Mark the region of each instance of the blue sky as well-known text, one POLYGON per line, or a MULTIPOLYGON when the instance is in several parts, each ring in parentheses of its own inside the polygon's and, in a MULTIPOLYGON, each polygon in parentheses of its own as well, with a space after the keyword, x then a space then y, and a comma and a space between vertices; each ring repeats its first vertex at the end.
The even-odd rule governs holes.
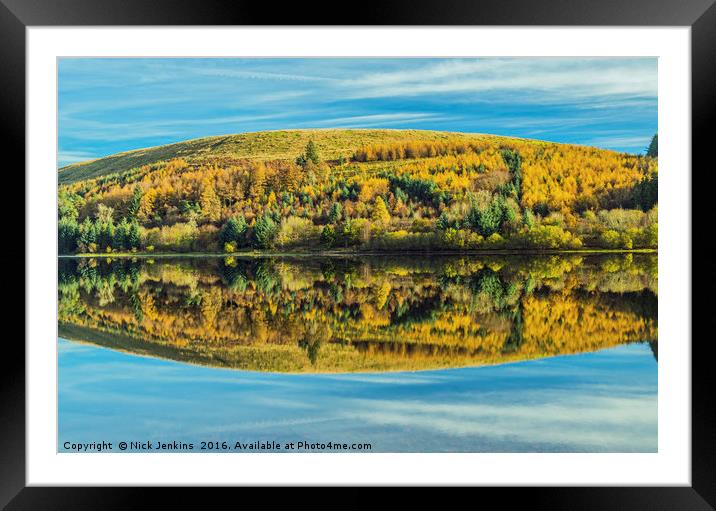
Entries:
POLYGON ((304 128, 407 128, 490 133, 589 145, 636 153, 643 152, 657 129, 657 60, 653 58, 507 58, 437 59, 407 58, 335 59, 110 59, 62 58, 58 63, 59 143, 58 166, 124 151, 206 136, 265 130, 304 128))

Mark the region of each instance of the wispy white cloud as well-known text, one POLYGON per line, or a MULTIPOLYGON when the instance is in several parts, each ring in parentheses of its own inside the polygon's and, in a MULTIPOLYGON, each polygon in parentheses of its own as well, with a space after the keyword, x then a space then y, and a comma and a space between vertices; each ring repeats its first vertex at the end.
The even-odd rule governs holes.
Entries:
POLYGON ((558 95, 561 100, 612 96, 655 97, 657 93, 657 79, 654 66, 648 61, 625 61, 618 59, 515 59, 488 59, 448 61, 407 70, 391 71, 371 74, 345 82, 354 97, 378 97, 417 96, 427 94, 471 93, 532 91, 541 93, 543 101, 545 94, 558 95))
POLYGON ((291 73, 270 72, 254 70, 230 69, 224 68, 206 67, 186 68, 182 67, 177 70, 182 73, 189 72, 198 75, 205 76, 229 78, 237 78, 255 80, 287 81, 310 82, 326 82, 337 81, 335 78, 291 73))
POLYGON ((524 391, 522 396, 528 403, 522 404, 508 402, 476 403, 467 401, 460 403, 433 403, 400 400, 352 400, 345 413, 348 418, 359 423, 368 423, 384 427, 397 427, 430 431, 458 437, 477 436, 502 441, 555 444, 584 448, 589 445, 598 450, 619 451, 655 451, 657 446, 655 431, 657 412, 656 396, 631 395, 612 397, 591 394, 587 391, 580 395, 580 403, 573 402, 571 392, 551 393, 541 389, 537 392, 524 391))

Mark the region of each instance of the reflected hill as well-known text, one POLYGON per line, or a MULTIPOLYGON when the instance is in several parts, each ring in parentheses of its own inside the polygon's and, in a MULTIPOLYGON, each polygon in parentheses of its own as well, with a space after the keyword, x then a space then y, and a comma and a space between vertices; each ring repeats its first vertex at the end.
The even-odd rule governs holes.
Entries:
POLYGON ((589 352, 632 342, 649 342, 656 357, 657 347, 657 255, 621 254, 605 256, 576 255, 479 257, 438 256, 432 257, 328 257, 196 258, 151 260, 63 259, 59 261, 59 336, 133 353, 210 366, 273 372, 338 372, 419 370, 494 364, 559 355, 589 352))

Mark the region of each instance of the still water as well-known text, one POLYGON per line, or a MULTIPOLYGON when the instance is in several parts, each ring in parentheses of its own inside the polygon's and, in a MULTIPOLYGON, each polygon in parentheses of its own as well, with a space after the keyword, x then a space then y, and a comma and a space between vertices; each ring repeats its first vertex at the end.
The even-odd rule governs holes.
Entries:
POLYGON ((202 442, 232 452, 295 444, 293 451, 331 442, 370 452, 652 452, 657 450, 657 256, 632 254, 603 256, 483 257, 314 257, 139 259, 61 259, 59 263, 59 451, 73 450, 72 444, 111 441, 115 452, 118 442, 163 442, 174 450, 201 452, 202 442))

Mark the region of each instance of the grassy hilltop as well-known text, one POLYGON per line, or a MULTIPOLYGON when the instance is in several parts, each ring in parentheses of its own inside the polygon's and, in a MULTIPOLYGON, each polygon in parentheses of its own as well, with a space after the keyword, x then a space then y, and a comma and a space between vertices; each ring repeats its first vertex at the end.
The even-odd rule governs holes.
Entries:
POLYGON ((631 249, 656 247, 657 156, 640 156, 582 146, 488 135, 414 130, 288 130, 211 137, 127 152, 59 169, 60 253, 136 251, 238 251, 249 248, 283 250, 345 249, 372 250, 575 249, 586 247, 631 249))
POLYGON ((424 141, 435 142, 451 140, 473 140, 487 138, 483 135, 418 130, 354 129, 350 130, 324 129, 305 130, 269 131, 207 137, 177 143, 125 152, 94 160, 73 164, 59 169, 58 178, 61 184, 74 182, 128 170, 137 167, 178 158, 197 164, 235 159, 266 160, 292 160, 303 151, 307 143, 312 140, 317 146, 322 157, 331 160, 350 155, 364 145, 373 144, 389 144, 407 141, 424 141))

